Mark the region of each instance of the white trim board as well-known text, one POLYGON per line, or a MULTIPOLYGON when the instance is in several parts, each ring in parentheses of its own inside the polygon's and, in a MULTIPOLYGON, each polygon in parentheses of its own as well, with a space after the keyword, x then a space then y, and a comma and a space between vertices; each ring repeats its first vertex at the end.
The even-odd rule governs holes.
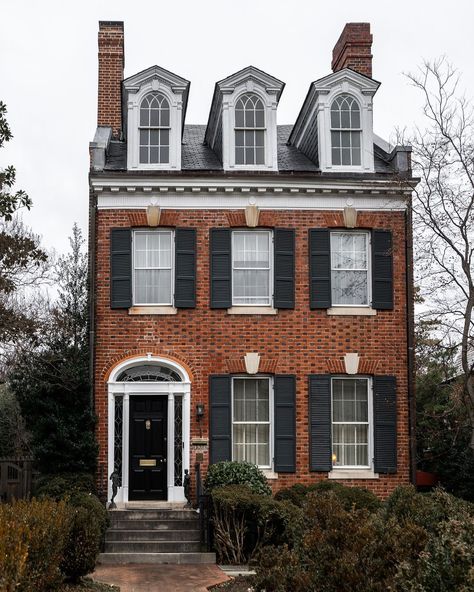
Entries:
MULTIPOLYGON (((340 211, 349 205, 360 211, 406 211, 408 202, 401 196, 382 196, 372 197, 368 196, 348 195, 343 196, 337 195, 325 196, 291 195, 279 195, 259 196, 255 198, 256 205, 262 210, 336 210, 340 211)), ((218 210, 225 209, 229 210, 244 209, 249 205, 249 198, 245 195, 228 196, 220 194, 195 196, 191 195, 184 195, 162 194, 153 199, 161 209, 182 210, 218 210)), ((98 209, 144 209, 152 203, 151 195, 131 195, 125 192, 118 192, 113 194, 99 194, 97 199, 98 209)))

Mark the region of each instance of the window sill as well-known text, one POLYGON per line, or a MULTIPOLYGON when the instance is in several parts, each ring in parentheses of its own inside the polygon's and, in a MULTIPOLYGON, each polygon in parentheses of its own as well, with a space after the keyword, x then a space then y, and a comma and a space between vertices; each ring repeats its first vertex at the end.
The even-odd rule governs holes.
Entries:
POLYGON ((176 315, 178 310, 174 306, 168 305, 170 306, 132 306, 129 310, 129 315, 176 315))
POLYGON ((327 315, 330 316, 377 316, 377 310, 370 307, 358 307, 356 306, 352 307, 348 306, 346 307, 343 306, 339 307, 332 307, 327 310, 327 315))
POLYGON ((370 469, 350 469, 336 468, 328 473, 328 479, 339 479, 341 480, 346 479, 378 479, 379 475, 370 469))
POLYGON ((278 309, 276 309, 270 306, 233 306, 227 309, 227 314, 234 315, 275 315, 278 313, 278 309))
POLYGON ((278 473, 275 473, 273 470, 269 469, 261 469, 262 473, 263 473, 267 480, 277 480, 278 478, 278 473))

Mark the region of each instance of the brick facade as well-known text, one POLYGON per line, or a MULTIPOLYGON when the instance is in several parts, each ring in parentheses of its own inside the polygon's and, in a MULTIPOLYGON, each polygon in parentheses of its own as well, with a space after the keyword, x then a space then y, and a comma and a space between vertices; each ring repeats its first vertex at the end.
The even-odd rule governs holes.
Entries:
MULTIPOLYGON (((110 305, 110 228, 146 225, 145 211, 98 210, 96 219, 95 290, 95 405, 98 418, 97 431, 100 449, 99 459, 101 488, 105 490, 107 481, 107 379, 113 366, 131 356, 148 353, 175 360, 188 369, 191 376, 191 438, 201 436, 194 409, 198 403, 205 403, 205 415, 201 424, 203 437, 208 438, 209 396, 208 380, 210 374, 242 372, 245 352, 258 352, 261 356, 261 368, 264 372, 296 375, 297 394, 296 413, 297 437, 296 441, 297 465, 295 474, 282 474, 271 484, 275 490, 296 483, 310 483, 327 477, 327 473, 313 473, 309 469, 308 398, 308 375, 345 372, 342 362, 345 352, 359 352, 360 372, 396 375, 397 381, 397 412, 398 468, 396 473, 372 480, 352 481, 354 485, 368 487, 382 497, 387 496, 397 485, 409 482, 410 463, 407 358, 407 295, 405 230, 406 221, 404 212, 359 212, 358 227, 391 229, 393 233, 394 310, 378 311, 376 316, 329 316, 326 310, 309 310, 308 230, 315 227, 342 227, 342 213, 327 211, 264 211, 260 223, 296 229, 296 305, 294 310, 279 310, 275 316, 254 315, 236 316, 228 315, 226 310, 212 310, 209 306, 209 228, 239 226, 243 224, 242 211, 206 210, 167 210, 161 222, 165 225, 197 228, 197 305, 195 309, 180 309, 176 315, 132 316, 125 310, 111 310, 110 305)), ((208 448, 191 446, 190 466, 193 471, 197 449, 203 456, 203 470, 208 466, 208 448)))

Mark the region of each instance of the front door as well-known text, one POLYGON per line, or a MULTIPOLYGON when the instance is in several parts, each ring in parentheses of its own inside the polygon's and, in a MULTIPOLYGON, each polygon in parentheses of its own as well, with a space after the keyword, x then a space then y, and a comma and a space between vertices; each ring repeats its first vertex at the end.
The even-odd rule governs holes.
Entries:
POLYGON ((130 396, 130 460, 129 483, 129 500, 167 500, 167 396, 156 396, 130 396))

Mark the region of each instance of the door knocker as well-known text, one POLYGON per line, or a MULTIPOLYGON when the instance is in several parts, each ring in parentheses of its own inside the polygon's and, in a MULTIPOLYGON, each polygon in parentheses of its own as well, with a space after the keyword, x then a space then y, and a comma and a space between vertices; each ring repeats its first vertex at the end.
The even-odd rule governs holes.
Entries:
POLYGON ((146 430, 150 430, 151 428, 151 422, 148 418, 148 420, 146 420, 145 424, 146 430))

